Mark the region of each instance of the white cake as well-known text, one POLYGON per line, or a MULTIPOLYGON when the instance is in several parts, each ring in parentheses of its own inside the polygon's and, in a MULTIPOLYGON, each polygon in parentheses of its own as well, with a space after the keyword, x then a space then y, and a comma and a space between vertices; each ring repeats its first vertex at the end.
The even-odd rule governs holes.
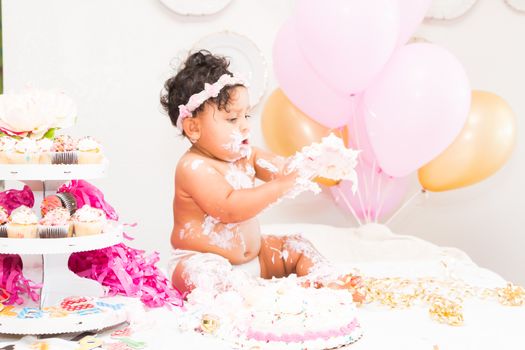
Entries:
POLYGON ((340 347, 357 341, 363 334, 356 316, 357 312, 356 307, 349 292, 345 290, 334 290, 326 288, 317 289, 300 287, 293 279, 274 280, 267 284, 253 288, 245 296, 245 305, 249 314, 238 327, 240 331, 238 345, 246 348, 263 349, 330 349, 340 347))

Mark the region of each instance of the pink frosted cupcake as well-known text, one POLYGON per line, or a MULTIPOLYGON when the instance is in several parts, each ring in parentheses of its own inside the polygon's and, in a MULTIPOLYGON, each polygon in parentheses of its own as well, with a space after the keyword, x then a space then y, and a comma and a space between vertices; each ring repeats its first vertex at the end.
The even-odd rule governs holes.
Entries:
POLYGON ((8 136, 1 136, 0 139, 0 164, 5 164, 9 163, 9 159, 8 155, 10 154, 14 151, 14 147, 16 143, 16 139, 12 137, 8 136))
POLYGON ((88 205, 84 205, 83 207, 79 209, 74 213, 72 217, 74 228, 75 236, 80 236, 93 235, 102 233, 103 228, 107 221, 105 212, 100 209, 94 208, 88 205))
POLYGON ((0 206, 0 237, 7 237, 7 223, 9 219, 9 216, 7 212, 4 207, 0 206))
POLYGON ((37 229, 38 219, 34 212, 30 208, 26 206, 22 205, 11 212, 7 226, 7 236, 10 238, 37 238, 37 229))
POLYGON ((103 158, 102 148, 100 144, 95 140, 91 137, 87 136, 82 138, 78 141, 77 147, 78 151, 78 164, 98 164, 102 162, 103 158))
POLYGON ((59 238, 70 237, 72 234, 72 230, 71 217, 68 210, 60 207, 51 210, 47 212, 45 216, 40 220, 38 228, 38 234, 40 238, 59 238))
POLYGON ((76 151, 76 143, 72 137, 68 135, 59 135, 54 139, 53 144, 51 148, 52 156, 52 164, 78 164, 78 155, 76 151))
POLYGON ((36 141, 33 139, 25 137, 17 141, 14 147, 13 152, 10 152, 7 156, 11 164, 33 164, 39 162, 40 152, 36 141))

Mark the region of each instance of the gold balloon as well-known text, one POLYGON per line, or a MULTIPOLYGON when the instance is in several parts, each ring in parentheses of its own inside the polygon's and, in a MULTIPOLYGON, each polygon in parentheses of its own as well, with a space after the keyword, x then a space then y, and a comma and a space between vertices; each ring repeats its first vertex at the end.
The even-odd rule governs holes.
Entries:
POLYGON ((443 153, 426 165, 418 170, 419 183, 427 190, 435 192, 451 190, 471 185, 483 180, 493 174, 503 166, 510 156, 515 145, 516 139, 516 118, 509 105, 500 97, 490 92, 478 91, 472 91, 472 97, 471 108, 465 125, 459 136, 443 153))
MULTIPOLYGON (((345 145, 348 145, 347 138, 348 133, 345 127, 338 129, 331 129, 324 126, 313 120, 292 104, 279 87, 269 97, 264 108, 261 119, 263 136, 270 150, 282 156, 288 157, 294 154, 305 146, 309 145, 315 142, 320 142, 322 138, 332 133, 343 139, 345 145)), ((315 181, 326 186, 338 185, 339 181, 323 178, 316 178, 315 181)))

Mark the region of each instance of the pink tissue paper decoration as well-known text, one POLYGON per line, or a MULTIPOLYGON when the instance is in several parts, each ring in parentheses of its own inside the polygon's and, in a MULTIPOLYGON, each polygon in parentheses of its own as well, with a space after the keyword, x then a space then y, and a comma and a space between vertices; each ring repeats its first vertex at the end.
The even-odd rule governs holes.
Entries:
POLYGON ((24 299, 21 295, 27 294, 33 301, 39 300, 39 293, 34 290, 40 289, 43 286, 34 282, 24 277, 22 271, 22 261, 19 255, 13 254, 0 254, 0 288, 3 289, 2 294, 7 294, 7 300, 1 302, 6 305, 17 304, 24 304, 24 299))
POLYGON ((15 209, 23 205, 32 208, 34 204, 34 196, 32 191, 26 184, 22 190, 11 189, 0 193, 0 206, 6 209, 7 213, 9 214, 15 209))
POLYGON ((182 307, 185 295, 173 287, 170 281, 155 265, 159 260, 159 254, 155 252, 148 256, 144 251, 131 248, 122 243, 117 245, 98 250, 75 253, 69 258, 69 269, 79 276, 96 280, 103 285, 109 287, 109 295, 119 294, 139 298, 147 307, 177 306, 182 307))
POLYGON ((60 187, 57 192, 60 193, 67 192, 74 196, 76 200, 77 208, 82 208, 86 203, 92 207, 100 209, 104 211, 108 219, 118 221, 118 215, 112 206, 105 201, 103 193, 98 188, 84 180, 71 180, 71 181, 61 186, 60 187))

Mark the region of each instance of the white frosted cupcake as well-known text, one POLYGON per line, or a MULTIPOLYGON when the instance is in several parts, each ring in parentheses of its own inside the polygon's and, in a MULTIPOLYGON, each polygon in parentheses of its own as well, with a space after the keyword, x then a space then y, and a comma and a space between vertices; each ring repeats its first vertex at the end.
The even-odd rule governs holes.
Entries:
POLYGON ((55 208, 55 209, 48 211, 44 217, 40 220, 38 228, 38 234, 40 238, 59 238, 70 237, 72 234, 72 225, 70 221, 71 217, 68 210, 64 208, 55 208))
POLYGON ((0 206, 0 237, 7 237, 7 225, 9 218, 9 216, 6 210, 3 206, 0 206))
POLYGON ((10 238, 37 238, 37 227, 38 219, 34 212, 30 208, 26 206, 22 205, 11 212, 7 226, 7 236, 10 238))
POLYGON ((94 208, 88 205, 84 205, 83 207, 79 209, 74 213, 72 217, 74 228, 75 236, 82 236, 93 235, 102 233, 103 228, 107 221, 105 212, 100 209, 94 208))
POLYGON ((99 143, 91 137, 87 136, 79 140, 77 145, 78 153, 78 164, 98 164, 102 162, 103 158, 102 148, 100 143, 99 143))
POLYGON ((43 138, 39 140, 36 142, 40 152, 39 163, 42 164, 51 164, 52 162, 52 154, 51 150, 53 145, 53 140, 52 140, 48 138, 43 138))
POLYGON ((52 164, 78 164, 78 153, 76 150, 76 142, 71 136, 67 135, 59 135, 54 139, 53 144, 51 148, 52 156, 52 164))
POLYGON ((16 143, 16 139, 12 137, 8 136, 1 136, 0 139, 0 164, 5 164, 9 163, 9 159, 8 155, 14 151, 14 147, 16 143))
POLYGON ((8 154, 8 159, 11 164, 26 164, 37 163, 39 162, 40 152, 37 144, 35 140, 30 138, 25 137, 17 141, 14 147, 14 150, 8 154))

